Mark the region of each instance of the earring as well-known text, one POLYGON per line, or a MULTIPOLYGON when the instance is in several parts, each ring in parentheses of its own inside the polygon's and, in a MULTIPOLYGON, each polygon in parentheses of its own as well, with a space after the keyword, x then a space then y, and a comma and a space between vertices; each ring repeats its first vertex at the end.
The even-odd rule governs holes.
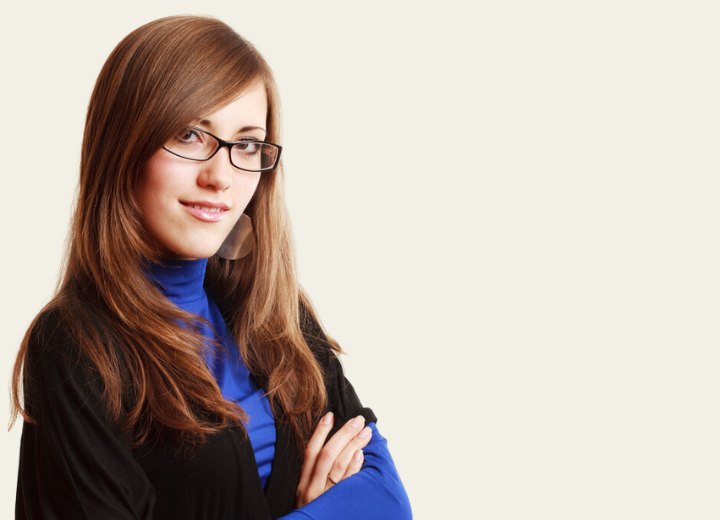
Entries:
POLYGON ((255 236, 253 230, 251 217, 243 213, 219 249, 216 254, 220 257, 227 260, 237 260, 247 255, 254 249, 255 243, 255 236))

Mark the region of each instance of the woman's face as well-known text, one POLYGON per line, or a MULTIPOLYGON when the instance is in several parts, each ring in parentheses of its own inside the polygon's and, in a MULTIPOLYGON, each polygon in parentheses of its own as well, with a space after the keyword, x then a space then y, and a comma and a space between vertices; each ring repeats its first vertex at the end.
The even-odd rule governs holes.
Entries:
MULTIPOLYGON (((153 154, 146 164, 137 187, 137 197, 146 228, 167 256, 186 259, 207 258, 216 253, 252 198, 262 174, 237 169, 229 162, 229 150, 223 147, 208 161, 193 161, 176 156, 162 148, 153 154)), ((257 82, 236 99, 218 110, 189 123, 192 126, 206 130, 226 141, 235 141, 249 136, 263 141, 266 136, 267 103, 264 84, 257 82)))

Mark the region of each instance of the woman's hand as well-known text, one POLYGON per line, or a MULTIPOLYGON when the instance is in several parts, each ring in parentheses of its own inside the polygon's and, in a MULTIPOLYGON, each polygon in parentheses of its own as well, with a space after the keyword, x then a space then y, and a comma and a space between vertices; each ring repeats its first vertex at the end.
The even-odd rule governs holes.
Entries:
POLYGON ((361 469, 363 458, 362 449, 369 443, 372 433, 370 427, 363 428, 365 420, 362 416, 355 417, 349 421, 325 443, 325 440, 333 425, 333 412, 328 412, 318 424, 309 441, 304 453, 304 460, 296 495, 296 507, 301 507, 313 500, 339 481, 356 473, 361 469))

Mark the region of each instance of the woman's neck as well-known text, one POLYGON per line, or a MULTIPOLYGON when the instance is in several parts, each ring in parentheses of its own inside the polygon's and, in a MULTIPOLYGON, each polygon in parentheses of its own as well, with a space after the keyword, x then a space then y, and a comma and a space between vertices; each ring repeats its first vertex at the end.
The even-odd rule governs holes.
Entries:
POLYGON ((154 282, 167 298, 177 304, 196 300, 205 296, 204 281, 208 258, 192 260, 167 259, 158 264, 150 264, 147 270, 148 276, 154 282))

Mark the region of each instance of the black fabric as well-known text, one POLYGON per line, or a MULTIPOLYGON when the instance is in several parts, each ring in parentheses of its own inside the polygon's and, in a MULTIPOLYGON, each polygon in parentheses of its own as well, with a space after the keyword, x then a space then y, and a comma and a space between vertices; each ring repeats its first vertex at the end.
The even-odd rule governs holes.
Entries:
MULTIPOLYGON (((277 437, 275 458, 265 493, 262 488, 251 444, 241 429, 228 429, 211 436, 203 446, 191 452, 178 450, 172 441, 159 439, 132 451, 129 436, 108 418, 102 396, 103 388, 99 375, 65 329, 57 311, 51 311, 42 315, 31 336, 25 374, 25 404, 35 422, 23 424, 16 504, 16 519, 71 519, 216 520, 225 518, 263 520, 275 519, 292 511, 302 459, 290 427, 281 418, 276 418, 277 437)), ((336 415, 336 426, 361 413, 370 423, 377 420, 371 410, 363 407, 353 388, 344 376, 341 365, 315 321, 303 309, 302 322, 303 332, 325 375, 330 410, 336 415)))

